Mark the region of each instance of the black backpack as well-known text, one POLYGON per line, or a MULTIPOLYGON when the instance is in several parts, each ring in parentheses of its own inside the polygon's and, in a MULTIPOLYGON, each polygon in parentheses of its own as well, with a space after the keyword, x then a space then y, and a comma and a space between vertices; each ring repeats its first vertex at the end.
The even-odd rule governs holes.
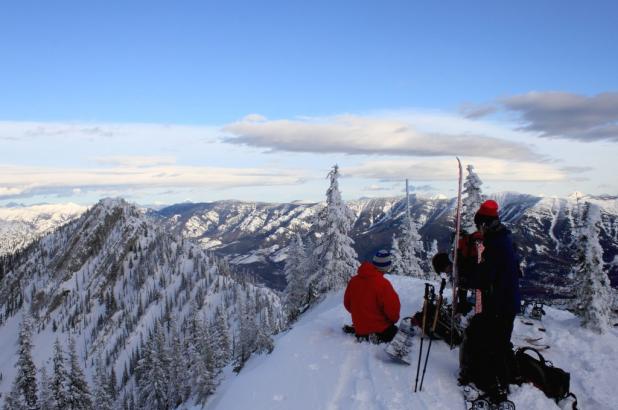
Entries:
POLYGON ((570 392, 570 374, 562 369, 553 366, 550 361, 546 361, 539 351, 530 347, 523 347, 518 349, 515 354, 516 366, 516 370, 520 382, 524 383, 529 382, 544 392, 547 397, 552 398, 557 402, 568 397, 574 397, 573 409, 576 409, 577 399, 575 395, 570 392), (537 358, 531 356, 526 352, 534 352, 537 358))

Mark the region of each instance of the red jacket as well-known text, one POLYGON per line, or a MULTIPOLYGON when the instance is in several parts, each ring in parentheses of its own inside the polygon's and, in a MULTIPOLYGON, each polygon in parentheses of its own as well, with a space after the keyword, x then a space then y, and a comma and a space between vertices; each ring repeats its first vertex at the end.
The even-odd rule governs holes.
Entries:
POLYGON ((381 332, 399 320, 400 310, 400 301, 398 296, 391 284, 371 262, 363 262, 358 269, 358 273, 349 280, 344 297, 344 306, 352 314, 352 321, 357 335, 365 335, 381 332))

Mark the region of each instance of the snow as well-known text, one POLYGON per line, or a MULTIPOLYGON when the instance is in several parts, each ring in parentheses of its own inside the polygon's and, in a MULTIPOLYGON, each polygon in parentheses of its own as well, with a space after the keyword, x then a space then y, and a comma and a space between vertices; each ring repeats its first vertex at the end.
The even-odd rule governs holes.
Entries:
MULTIPOLYGON (((412 349, 413 366, 405 366, 388 361, 382 346, 356 342, 354 338, 341 332, 341 326, 351 320, 342 305, 342 291, 330 295, 321 303, 301 317, 291 330, 277 337, 274 352, 252 358, 238 376, 228 371, 222 384, 206 406, 208 410, 231 409, 273 410, 280 409, 310 410, 321 409, 390 409, 394 410, 415 409, 458 409, 464 406, 456 381, 458 369, 458 349, 452 350, 441 340, 433 343, 423 391, 419 393, 413 393, 418 339, 412 349)), ((539 331, 537 326, 527 326, 516 318, 513 343, 520 346, 526 337, 543 337, 543 342, 552 346, 542 354, 555 365, 571 373, 571 389, 578 397, 581 409, 615 410, 618 383, 615 372, 618 367, 618 332, 615 328, 603 335, 597 335, 579 326, 579 319, 568 312, 546 307, 547 314, 542 321, 546 332, 539 331)), ((424 282, 413 278, 387 275, 402 299, 402 314, 414 313, 421 305, 424 282)), ((555 402, 531 385, 513 386, 510 396, 518 409, 559 409, 555 402)))

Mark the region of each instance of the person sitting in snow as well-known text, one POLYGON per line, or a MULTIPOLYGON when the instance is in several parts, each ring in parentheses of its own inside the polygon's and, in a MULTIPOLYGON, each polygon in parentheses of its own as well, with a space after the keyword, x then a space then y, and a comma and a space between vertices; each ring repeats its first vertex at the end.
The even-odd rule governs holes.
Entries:
POLYGON ((389 281, 383 275, 391 269, 392 262, 390 251, 381 250, 376 253, 371 262, 366 261, 361 264, 356 275, 351 278, 347 286, 344 296, 344 306, 351 314, 355 334, 359 340, 371 340, 377 343, 386 343, 392 341, 398 330, 397 324, 400 314, 400 301, 398 295, 389 281))

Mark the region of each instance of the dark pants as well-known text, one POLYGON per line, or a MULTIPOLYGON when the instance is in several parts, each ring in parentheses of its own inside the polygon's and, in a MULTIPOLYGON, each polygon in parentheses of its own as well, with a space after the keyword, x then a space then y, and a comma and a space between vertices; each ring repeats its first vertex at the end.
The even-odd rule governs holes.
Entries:
POLYGON ((464 341, 460 349, 460 382, 465 384, 473 381, 481 389, 488 393, 499 388, 506 389, 512 380, 512 370, 514 366, 514 356, 510 339, 512 334, 515 315, 494 316, 485 313, 474 316, 465 332, 464 341))
POLYGON ((389 343, 395 336, 398 330, 397 325, 391 325, 383 331, 379 333, 375 333, 368 335, 356 335, 357 341, 361 342, 365 341, 369 341, 376 344, 385 343, 389 343))

